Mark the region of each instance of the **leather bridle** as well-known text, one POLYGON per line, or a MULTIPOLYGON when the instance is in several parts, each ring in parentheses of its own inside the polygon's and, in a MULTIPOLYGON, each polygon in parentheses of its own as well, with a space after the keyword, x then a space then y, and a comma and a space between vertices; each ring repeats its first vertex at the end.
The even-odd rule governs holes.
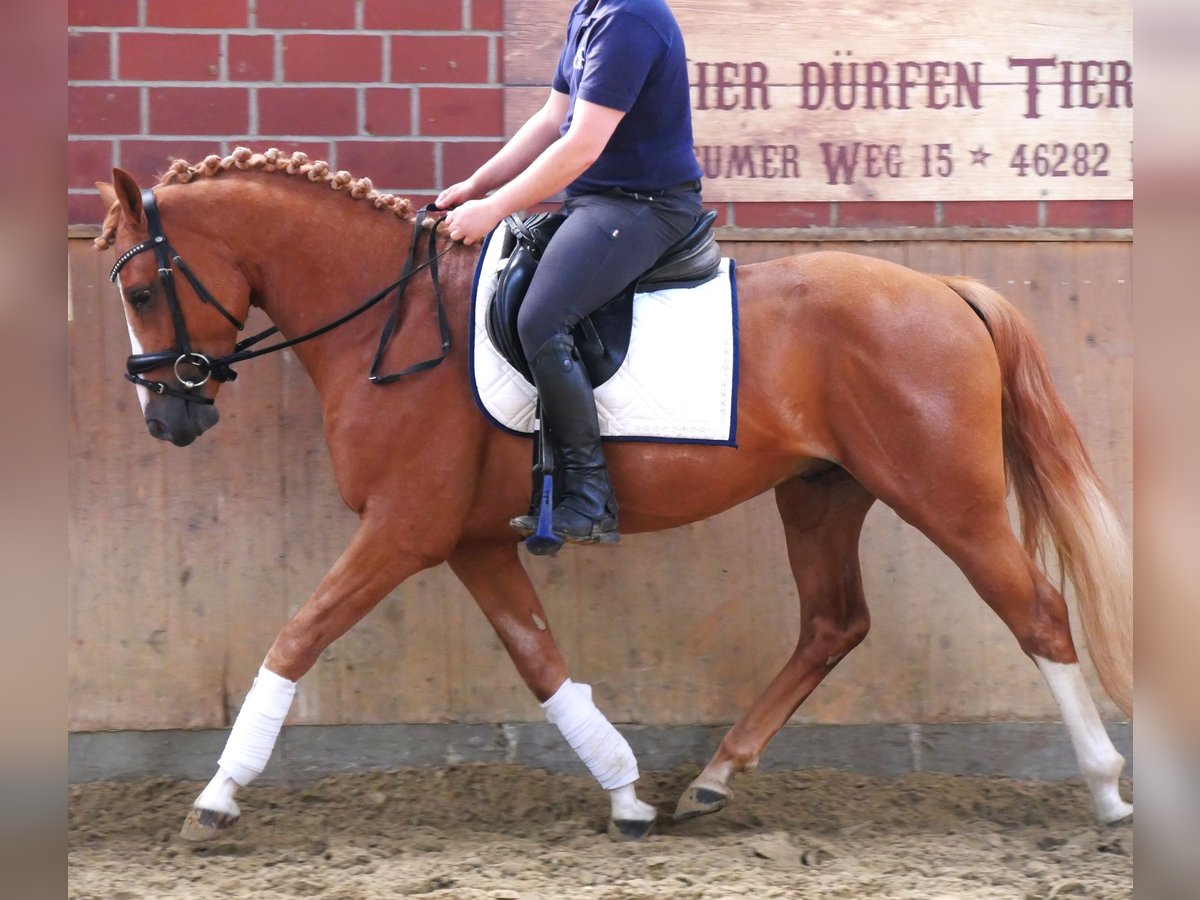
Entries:
POLYGON ((232 365, 314 339, 362 314, 396 291, 396 302, 382 332, 377 352, 368 377, 373 384, 385 384, 440 364, 449 353, 450 331, 441 295, 437 262, 454 244, 436 253, 436 224, 429 228, 427 261, 417 266, 415 262, 420 236, 436 207, 432 204, 425 207, 415 221, 413 236, 400 278, 345 315, 302 336, 253 350, 248 349, 279 331, 274 326, 238 342, 231 354, 213 359, 192 349, 175 286, 174 268, 178 268, 203 302, 212 306, 239 332, 244 329, 244 322, 240 321, 207 290, 171 245, 164 233, 153 191, 145 188, 141 196, 149 237, 128 250, 117 259, 108 278, 114 284, 122 268, 132 259, 144 251, 153 250, 156 258, 158 279, 163 288, 173 321, 176 345, 167 350, 132 355, 127 358, 125 379, 157 394, 174 396, 193 403, 212 405, 215 399, 192 393, 212 379, 220 383, 237 379, 232 365), (378 372, 384 353, 398 323, 404 295, 412 275, 428 267, 432 277, 442 346, 440 355, 413 365, 397 373, 382 375, 378 372), (144 373, 168 364, 172 365, 176 377, 185 390, 180 390, 164 382, 145 379, 144 373), (196 378, 184 377, 189 367, 199 373, 196 378))

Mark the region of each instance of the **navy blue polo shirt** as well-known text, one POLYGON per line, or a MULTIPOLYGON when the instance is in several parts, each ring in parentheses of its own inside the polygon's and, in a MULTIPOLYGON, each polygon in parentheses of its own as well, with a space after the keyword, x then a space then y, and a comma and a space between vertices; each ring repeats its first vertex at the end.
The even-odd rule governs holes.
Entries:
POLYGON ((599 192, 615 187, 648 193, 702 177, 702 173, 694 154, 686 51, 679 27, 665 0, 580 0, 572 11, 565 42, 553 83, 554 89, 570 96, 570 106, 560 133, 569 130, 577 98, 626 113, 598 160, 566 189, 568 195, 599 192))

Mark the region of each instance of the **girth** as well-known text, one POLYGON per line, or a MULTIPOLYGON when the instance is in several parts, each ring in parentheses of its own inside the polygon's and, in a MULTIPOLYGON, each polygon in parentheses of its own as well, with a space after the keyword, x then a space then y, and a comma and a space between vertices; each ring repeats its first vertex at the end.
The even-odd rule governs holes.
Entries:
MULTIPOLYGON (((659 290, 675 287, 693 287, 711 280, 718 272, 721 256, 712 228, 717 212, 712 210, 703 213, 688 234, 669 248, 653 266, 598 310, 582 320, 571 333, 594 386, 602 385, 619 369, 627 354, 632 329, 633 297, 638 290, 659 290)), ((485 324, 490 339, 502 356, 531 384, 532 379, 517 332, 518 313, 542 255, 566 215, 559 213, 539 213, 523 221, 509 216, 501 256, 508 260, 488 309, 485 324)))

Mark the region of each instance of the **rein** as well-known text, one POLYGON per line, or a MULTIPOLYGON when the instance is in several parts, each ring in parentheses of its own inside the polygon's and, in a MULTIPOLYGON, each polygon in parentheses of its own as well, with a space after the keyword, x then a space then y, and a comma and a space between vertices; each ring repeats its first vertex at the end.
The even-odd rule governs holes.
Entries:
POLYGON ((134 257, 147 250, 153 250, 158 264, 158 276, 167 298, 175 329, 176 346, 169 350, 132 355, 127 359, 125 379, 156 393, 178 397, 189 402, 212 405, 215 400, 192 392, 212 379, 223 383, 237 378, 232 365, 312 340, 350 321, 373 307, 395 290, 396 301, 382 332, 368 378, 373 384, 386 384, 438 365, 448 356, 451 340, 438 273, 438 259, 452 248, 453 244, 436 253, 436 226, 429 229, 427 260, 418 265, 415 260, 422 230, 436 208, 432 203, 424 207, 414 223, 414 232, 400 277, 356 308, 333 321, 301 336, 256 349, 250 348, 278 332, 278 326, 273 326, 238 342, 230 355, 212 358, 192 350, 175 287, 173 267, 177 267, 204 303, 212 306, 240 332, 244 327, 201 283, 168 241, 162 228, 156 201, 152 189, 143 189, 141 199, 146 215, 149 237, 119 256, 110 273, 109 280, 115 282, 122 268, 134 257), (431 271, 441 342, 441 354, 395 373, 379 374, 379 366, 398 324, 404 296, 411 277, 427 267, 431 271), (142 374, 172 363, 176 377, 184 387, 182 391, 163 382, 144 379, 142 374), (185 377, 181 368, 191 367, 199 372, 198 381, 185 377))

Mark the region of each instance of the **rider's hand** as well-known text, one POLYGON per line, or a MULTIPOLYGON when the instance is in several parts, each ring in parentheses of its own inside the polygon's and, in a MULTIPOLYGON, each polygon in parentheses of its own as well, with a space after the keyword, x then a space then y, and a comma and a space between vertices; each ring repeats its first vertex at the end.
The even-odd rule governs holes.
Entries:
POLYGON ((436 206, 440 209, 447 209, 459 206, 469 201, 478 199, 484 195, 484 191, 479 190, 472 178, 448 187, 439 194, 435 202, 436 206))
POLYGON ((497 210, 493 201, 489 197, 481 200, 471 200, 455 208, 448 213, 445 220, 449 229, 451 238, 469 245, 480 241, 495 229, 503 217, 503 212, 497 210))

